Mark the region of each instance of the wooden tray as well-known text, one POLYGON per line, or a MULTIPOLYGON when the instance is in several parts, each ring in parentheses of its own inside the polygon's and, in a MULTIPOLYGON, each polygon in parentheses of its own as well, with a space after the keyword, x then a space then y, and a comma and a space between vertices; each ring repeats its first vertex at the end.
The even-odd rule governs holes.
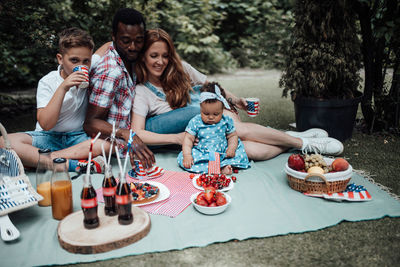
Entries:
POLYGON ((104 205, 98 205, 98 215, 100 220, 100 224, 98 228, 87 230, 83 225, 83 214, 82 210, 78 211, 67 216, 59 223, 57 231, 60 245, 66 250, 73 253, 86 254, 91 254, 105 252, 126 246, 139 240, 146 236, 150 230, 151 226, 150 216, 143 210, 132 205, 132 211, 134 219, 132 223, 128 225, 120 225, 118 222, 118 216, 106 216, 104 213, 104 205))

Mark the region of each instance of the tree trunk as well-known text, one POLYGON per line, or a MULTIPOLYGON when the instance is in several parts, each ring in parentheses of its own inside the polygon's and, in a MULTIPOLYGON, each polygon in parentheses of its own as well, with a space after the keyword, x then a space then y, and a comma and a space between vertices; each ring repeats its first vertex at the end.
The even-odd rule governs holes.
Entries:
POLYGON ((372 100, 374 88, 374 49, 375 45, 373 41, 370 9, 367 4, 363 3, 358 3, 356 10, 358 14, 360 22, 362 38, 362 43, 361 48, 363 56, 364 68, 365 73, 364 92, 363 98, 361 102, 362 113, 366 123, 369 129, 373 126, 374 112, 372 105, 372 100))

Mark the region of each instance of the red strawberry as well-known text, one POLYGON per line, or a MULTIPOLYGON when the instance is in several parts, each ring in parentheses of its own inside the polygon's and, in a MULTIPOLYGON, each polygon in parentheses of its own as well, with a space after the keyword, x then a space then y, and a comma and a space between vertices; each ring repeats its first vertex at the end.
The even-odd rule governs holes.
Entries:
POLYGON ((206 191, 205 194, 205 199, 210 205, 214 200, 214 192, 210 191, 206 191))
POLYGON ((206 193, 202 192, 198 194, 196 198, 196 201, 197 203, 202 200, 205 200, 205 194, 206 193))
POLYGON ((209 204, 208 207, 216 207, 217 205, 217 203, 215 202, 213 202, 209 204))
POLYGON ((205 192, 205 199, 210 205, 214 200, 214 196, 216 191, 214 187, 205 187, 204 190, 205 188, 204 194, 205 192))
POLYGON ((203 185, 202 184, 201 178, 197 178, 199 179, 196 179, 196 184, 199 186, 203 185))
POLYGON ((208 202, 204 199, 200 199, 202 200, 195 202, 199 205, 208 207, 206 206, 208 206, 208 202))
POLYGON ((227 203, 226 199, 224 195, 219 195, 218 197, 217 195, 216 202, 217 206, 221 206, 226 204, 227 203))
POLYGON ((189 175, 190 179, 192 179, 196 176, 194 175, 196 174, 192 173, 189 175))

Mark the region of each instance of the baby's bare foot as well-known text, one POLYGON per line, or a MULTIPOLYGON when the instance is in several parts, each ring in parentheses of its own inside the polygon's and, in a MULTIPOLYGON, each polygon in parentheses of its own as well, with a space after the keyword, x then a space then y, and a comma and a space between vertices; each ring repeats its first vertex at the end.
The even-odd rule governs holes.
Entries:
POLYGON ((231 165, 227 165, 225 166, 221 169, 221 173, 227 175, 229 175, 233 173, 233 169, 232 169, 231 165))

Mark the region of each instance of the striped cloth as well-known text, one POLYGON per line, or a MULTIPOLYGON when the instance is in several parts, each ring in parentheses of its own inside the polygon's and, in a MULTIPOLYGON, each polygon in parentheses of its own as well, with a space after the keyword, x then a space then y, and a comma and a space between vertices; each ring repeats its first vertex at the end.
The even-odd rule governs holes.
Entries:
POLYGON ((12 208, 20 206, 30 202, 37 202, 38 200, 31 193, 28 188, 28 186, 22 178, 16 181, 11 181, 8 177, 4 177, 3 180, 9 181, 8 184, 4 184, 0 185, 0 211, 2 212, 12 208))
MULTIPOLYGON (((190 197, 193 194, 200 191, 194 187, 191 180, 189 176, 190 174, 186 172, 181 172, 169 171, 165 170, 165 174, 158 178, 151 179, 151 181, 159 182, 165 185, 170 191, 170 195, 168 199, 159 202, 139 207, 151 214, 168 216, 173 218, 177 216, 185 209, 191 204, 190 197)), ((102 190, 100 188, 96 190, 98 199, 98 201, 103 202, 102 190)), ((137 182, 138 180, 127 177, 127 182, 137 182)))
POLYGON ((346 201, 368 201, 372 200, 372 196, 370 195, 368 191, 364 190, 365 191, 355 192, 351 191, 347 192, 332 193, 326 194, 318 194, 304 193, 305 195, 315 197, 319 197, 324 198, 330 200, 341 201, 345 200, 346 201))
POLYGON ((209 154, 208 172, 210 174, 220 174, 220 155, 218 152, 210 151, 209 154))

